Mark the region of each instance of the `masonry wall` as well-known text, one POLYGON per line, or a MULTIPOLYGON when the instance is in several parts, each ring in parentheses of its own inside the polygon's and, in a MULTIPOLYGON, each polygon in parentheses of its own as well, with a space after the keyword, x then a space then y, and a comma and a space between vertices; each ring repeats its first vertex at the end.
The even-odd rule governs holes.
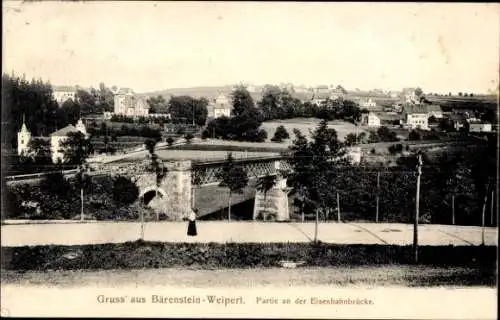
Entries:
POLYGON ((169 171, 167 175, 160 186, 166 191, 166 198, 164 202, 164 211, 171 220, 181 220, 189 214, 192 211, 191 204, 192 186, 191 181, 191 161, 177 161, 166 164, 169 171))
POLYGON ((286 179, 280 179, 272 189, 268 191, 265 196, 263 192, 256 190, 255 203, 253 218, 255 220, 267 220, 274 219, 277 221, 285 221, 289 220, 288 191, 286 187, 286 179))

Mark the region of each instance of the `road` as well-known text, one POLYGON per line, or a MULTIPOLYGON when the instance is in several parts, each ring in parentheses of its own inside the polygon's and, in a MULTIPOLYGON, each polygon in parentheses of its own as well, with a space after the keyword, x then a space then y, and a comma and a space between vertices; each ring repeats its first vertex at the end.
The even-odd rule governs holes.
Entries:
MULTIPOLYGON (((205 243, 214 242, 218 243, 235 242, 308 242, 314 239, 315 223, 276 223, 254 222, 197 221, 198 236, 189 238, 186 234, 187 228, 187 222, 146 222, 144 240, 162 242, 198 242, 205 243)), ((1 225, 1 247, 10 247, 55 244, 59 245, 76 245, 114 243, 119 243, 138 240, 140 233, 140 223, 134 222, 87 222, 83 223, 9 224, 1 225)), ((320 223, 318 229, 318 239, 326 243, 349 244, 375 244, 408 245, 412 244, 413 238, 413 226, 409 224, 365 223, 320 223)), ((450 226, 442 225, 419 225, 419 245, 480 245, 482 240, 481 227, 450 226)), ((485 228, 485 245, 497 245, 497 228, 485 228)))

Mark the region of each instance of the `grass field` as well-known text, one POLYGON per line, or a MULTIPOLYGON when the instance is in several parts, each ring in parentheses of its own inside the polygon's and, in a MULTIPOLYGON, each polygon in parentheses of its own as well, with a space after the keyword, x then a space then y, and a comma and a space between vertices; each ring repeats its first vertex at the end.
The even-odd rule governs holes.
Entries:
MULTIPOLYGON (((290 144, 294 137, 293 133, 293 129, 299 129, 304 135, 309 136, 309 130, 314 131, 320 121, 319 119, 309 118, 294 118, 296 119, 279 120, 264 122, 261 127, 267 132, 268 136, 268 142, 273 137, 276 129, 279 125, 283 125, 286 129, 290 135, 291 139, 288 139, 284 144, 290 144)), ((329 121, 329 128, 332 128, 336 130, 338 135, 339 140, 343 141, 346 135, 356 132, 356 126, 350 123, 342 121, 329 121)), ((363 131, 360 127, 358 133, 361 133, 363 131)))
MULTIPOLYGON (((156 151, 156 152, 160 159, 165 160, 191 160, 195 161, 214 160, 223 160, 227 157, 228 151, 210 151, 188 150, 173 150, 165 149, 156 151)), ((276 152, 245 152, 237 151, 231 153, 235 159, 241 159, 245 158, 274 156, 279 154, 276 152)), ((131 155, 123 161, 127 161, 140 160, 145 159, 145 154, 140 153, 131 155)))
POLYGON ((140 286, 153 284, 163 286, 191 287, 194 283, 198 287, 204 288, 217 287, 235 287, 276 286, 280 287, 303 286, 332 286, 336 287, 369 286, 395 286, 414 287, 451 286, 484 286, 495 287, 495 271, 491 268, 467 267, 442 267, 402 265, 394 266, 387 265, 383 266, 358 266, 326 268, 316 267, 291 269, 275 268, 231 269, 209 270, 204 270, 192 268, 177 268, 122 270, 84 271, 16 272, 3 269, 1 275, 1 285, 32 286, 83 287, 87 286, 96 287, 111 287, 129 285, 136 285, 140 286))

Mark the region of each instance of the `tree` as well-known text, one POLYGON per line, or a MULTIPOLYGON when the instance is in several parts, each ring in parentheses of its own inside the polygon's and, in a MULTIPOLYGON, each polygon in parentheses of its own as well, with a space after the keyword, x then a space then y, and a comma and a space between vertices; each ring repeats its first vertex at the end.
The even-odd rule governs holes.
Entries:
POLYGON ((172 146, 174 142, 174 139, 172 137, 168 137, 166 141, 168 145, 168 146, 172 146))
POLYGON ((115 203, 128 205, 134 203, 138 199, 139 195, 139 189, 136 184, 132 182, 129 178, 122 176, 117 176, 113 181, 113 188, 112 192, 115 203))
POLYGON ((411 141, 415 141, 422 140, 422 135, 419 131, 415 130, 412 130, 409 134, 408 140, 409 139, 411 141))
POLYGON ((40 190, 44 193, 51 194, 61 198, 68 198, 71 194, 73 188, 69 182, 65 178, 62 172, 56 171, 49 174, 42 179, 40 183, 40 190))
POLYGON ((423 91, 422 89, 418 87, 418 88, 415 89, 415 94, 417 97, 421 97, 423 95, 423 91))
POLYGON ((225 162, 221 170, 216 175, 219 180, 220 180, 219 187, 223 187, 228 188, 229 192, 228 205, 228 220, 231 221, 231 202, 232 194, 237 193, 243 193, 243 189, 247 186, 248 182, 248 177, 246 171, 242 167, 235 164, 231 152, 229 152, 225 162))
POLYGON ((168 103, 162 95, 158 95, 158 96, 147 99, 147 102, 150 107, 150 113, 168 113, 169 104, 168 103))
MULTIPOLYGON (((158 195, 157 190, 160 186, 163 179, 167 175, 168 170, 160 161, 158 156, 155 151, 157 140, 147 139, 145 142, 145 146, 148 151, 151 160, 151 164, 148 171, 155 173, 156 182, 155 197, 159 196, 158 195)), ((159 212, 156 212, 156 217, 159 221, 159 212)))
POLYGON ((243 86, 236 86, 233 91, 231 95, 232 104, 233 108, 232 113, 234 116, 238 116, 250 111, 255 108, 255 105, 253 99, 247 89, 243 86))
POLYGON ((393 142, 398 141, 398 139, 396 133, 390 130, 386 127, 385 126, 381 126, 381 127, 377 129, 377 134, 382 142, 393 142))
POLYGON ((50 143, 46 140, 39 138, 34 138, 29 141, 28 148, 30 151, 29 155, 34 161, 35 165, 41 166, 51 164, 50 147, 50 143))
POLYGON ((91 186, 92 182, 90 177, 91 176, 86 173, 86 169, 88 169, 83 165, 81 165, 75 177, 76 182, 75 185, 77 189, 80 189, 80 195, 81 207, 80 218, 83 222, 84 218, 84 190, 88 190, 91 186))
POLYGON ((204 98, 198 99, 188 96, 172 96, 168 103, 168 110, 173 120, 178 121, 182 120, 186 123, 190 123, 194 121, 195 125, 201 126, 205 125, 207 119, 208 113, 208 100, 204 98))
POLYGON ((320 213, 327 217, 329 208, 335 205, 336 201, 336 179, 337 167, 348 166, 349 162, 345 146, 338 140, 336 130, 328 128, 328 124, 326 120, 322 120, 318 126, 312 134, 312 141, 307 141, 306 137, 298 130, 293 130, 296 137, 290 148, 289 159, 292 169, 287 175, 294 190, 302 190, 303 202, 311 206, 314 210, 318 220, 320 213))
POLYGON ((93 150, 92 143, 91 145, 90 139, 86 138, 85 135, 80 132, 70 132, 67 136, 60 144, 61 150, 63 153, 64 162, 73 165, 79 166, 85 163, 86 159, 89 157, 93 150))
POLYGON ((270 140, 276 142, 281 142, 285 139, 289 139, 290 136, 288 132, 284 126, 282 125, 281 125, 276 128, 273 138, 270 140))
POLYGON ((352 146, 357 144, 357 137, 355 133, 349 133, 349 134, 345 136, 344 140, 344 144, 347 146, 352 146))
MULTIPOLYGON (((75 103, 80 106, 80 110, 82 115, 94 114, 98 114, 103 113, 104 110, 100 108, 101 107, 97 105, 96 100, 96 94, 93 94, 88 92, 84 90, 77 90, 76 95, 76 99, 75 103)), ((93 89, 94 91, 95 93, 95 89, 93 89)))
POLYGON ((186 141, 187 145, 188 143, 189 145, 194 137, 193 134, 189 133, 187 133, 184 137, 186 141))
MULTIPOLYGON (((269 175, 271 176, 266 176, 260 177, 257 181, 257 190, 258 190, 264 193, 264 200, 265 202, 267 198, 267 194, 275 185, 277 180, 277 176, 275 175, 269 175)), ((263 219, 266 219, 265 215, 263 219)))

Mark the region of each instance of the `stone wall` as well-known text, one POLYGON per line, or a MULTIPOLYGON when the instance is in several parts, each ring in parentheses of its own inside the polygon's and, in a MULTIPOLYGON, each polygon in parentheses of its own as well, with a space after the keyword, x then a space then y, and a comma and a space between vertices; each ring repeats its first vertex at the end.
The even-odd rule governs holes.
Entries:
POLYGON ((158 213, 166 214, 169 219, 174 220, 182 220, 191 210, 191 198, 192 194, 191 175, 191 161, 178 161, 164 162, 163 165, 169 170, 158 187, 156 183, 156 177, 154 173, 148 171, 149 162, 146 160, 142 162, 127 164, 122 164, 114 166, 110 166, 112 176, 119 175, 123 175, 131 178, 139 188, 141 198, 147 193, 156 191, 160 199, 156 200, 153 209, 161 212, 158 213))
POLYGON ((264 192, 257 190, 256 192, 253 219, 256 220, 267 220, 286 221, 290 219, 288 201, 288 194, 289 190, 286 186, 286 179, 282 178, 277 181, 275 186, 264 195, 264 192))

